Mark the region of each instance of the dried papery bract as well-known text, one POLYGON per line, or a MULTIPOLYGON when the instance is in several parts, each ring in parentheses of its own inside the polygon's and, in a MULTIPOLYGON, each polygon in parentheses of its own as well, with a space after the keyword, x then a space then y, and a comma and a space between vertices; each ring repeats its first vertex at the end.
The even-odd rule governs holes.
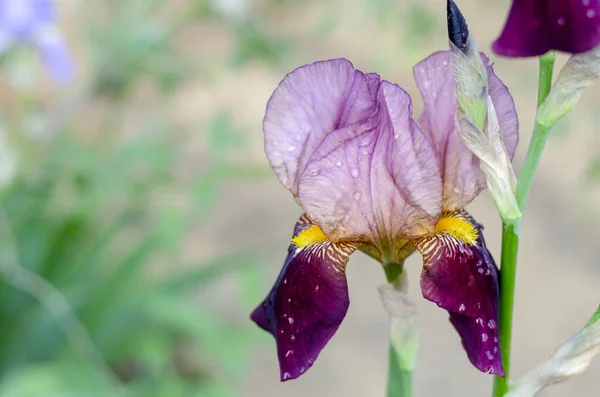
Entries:
POLYGON ((597 318, 596 321, 588 325, 561 344, 551 356, 517 381, 506 397, 531 397, 536 395, 548 386, 565 381, 572 377, 582 373, 588 367, 595 355, 600 352, 600 322, 597 318))
POLYGON ((559 120, 573 109, 578 102, 584 89, 590 86, 597 80, 600 75, 600 46, 586 53, 572 56, 567 62, 561 70, 545 101, 539 107, 536 119, 538 123, 548 128, 552 126, 559 120))

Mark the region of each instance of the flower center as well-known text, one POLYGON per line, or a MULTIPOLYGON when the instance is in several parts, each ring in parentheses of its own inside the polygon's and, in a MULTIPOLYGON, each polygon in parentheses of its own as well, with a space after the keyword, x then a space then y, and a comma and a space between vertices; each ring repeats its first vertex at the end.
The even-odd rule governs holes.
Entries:
POLYGON ((442 214, 442 216, 436 225, 435 230, 435 234, 439 234, 444 232, 465 243, 471 245, 477 241, 478 235, 478 231, 475 227, 465 220, 454 216, 451 214, 442 214))
POLYGON ((324 242, 328 240, 327 236, 323 233, 320 227, 316 225, 312 225, 300 233, 296 236, 292 238, 291 242, 299 248, 303 248, 310 245, 324 242))

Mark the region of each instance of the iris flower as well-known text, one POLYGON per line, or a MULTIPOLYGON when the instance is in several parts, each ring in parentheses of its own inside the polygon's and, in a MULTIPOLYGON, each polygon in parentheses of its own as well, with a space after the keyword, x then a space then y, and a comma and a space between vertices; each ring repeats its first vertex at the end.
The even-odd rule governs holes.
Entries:
MULTIPOLYGON (((414 76, 425 105, 417 123, 413 118, 411 98, 403 89, 373 73, 367 74, 355 69, 347 59, 337 59, 318 62, 298 68, 285 77, 269 100, 263 125, 266 154, 281 184, 290 191, 304 212, 295 226, 285 262, 272 290, 251 315, 252 320, 275 337, 282 381, 297 378, 312 366, 320 351, 337 330, 350 306, 345 271, 350 254, 359 249, 387 265, 401 263, 417 249, 423 256, 421 283, 423 296, 449 312, 450 321, 459 333, 468 356, 474 366, 484 372, 503 375, 498 334, 498 269, 485 244, 481 226, 464 209, 485 187, 486 181, 478 160, 463 144, 456 132, 455 115, 457 108, 456 91, 449 52, 436 52, 415 66, 414 76)), ((490 96, 497 113, 508 153, 512 159, 518 138, 518 120, 511 95, 482 54, 487 69, 490 96)))
POLYGON ((557 50, 570 53, 580 53, 588 51, 600 44, 600 1, 596 0, 514 0, 503 31, 493 45, 494 51, 501 55, 513 57, 525 57, 542 55, 550 50, 557 50))
POLYGON ((65 42, 56 25, 57 13, 53 2, 49 0, 0 0, 0 54, 4 53, 14 46, 21 45, 34 45, 40 53, 48 72, 53 79, 59 82, 67 81, 73 75, 73 68, 71 58, 65 42))

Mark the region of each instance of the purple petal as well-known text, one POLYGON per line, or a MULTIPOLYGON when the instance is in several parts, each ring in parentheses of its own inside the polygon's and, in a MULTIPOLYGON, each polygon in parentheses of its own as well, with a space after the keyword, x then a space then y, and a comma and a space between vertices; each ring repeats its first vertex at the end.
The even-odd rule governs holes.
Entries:
POLYGON ((403 238, 419 236, 432 230, 441 209, 441 180, 435 156, 430 144, 411 117, 412 109, 410 98, 401 88, 384 80, 380 85, 377 94, 377 108, 372 117, 355 124, 331 132, 323 141, 313 155, 300 179, 299 190, 299 201, 302 206, 316 221, 333 241, 344 239, 372 242, 381 252, 386 252, 403 238))
MULTIPOLYGON (((263 302, 252 312, 251 319, 259 326, 274 336, 276 340, 282 381, 293 379, 298 377, 311 367, 321 350, 337 330, 347 311, 349 304, 349 300, 345 272, 345 267, 350 255, 359 245, 350 243, 334 243, 324 241, 301 247, 293 243, 289 246, 289 252, 280 274, 273 288, 263 302)), ((294 236, 298 236, 312 226, 307 217, 302 216, 296 226, 294 236)))
POLYGON ((373 93, 379 83, 379 77, 375 75, 367 75, 355 70, 350 62, 344 59, 326 60, 301 67, 288 74, 279 85, 268 102, 263 127, 265 138, 265 149, 267 156, 281 183, 296 196, 299 177, 313 153, 323 140, 331 131, 348 126, 368 117, 375 111, 376 103, 373 93))
MULTIPOLYGON (((485 177, 479 166, 479 160, 466 148, 455 129, 455 114, 457 106, 456 95, 456 88, 453 76, 450 53, 444 50, 433 54, 416 65, 413 71, 414 77, 424 102, 424 108, 418 122, 430 141, 437 155, 439 166, 443 170, 443 208, 447 211, 455 211, 463 208, 473 200, 486 186, 485 177)), ((489 88, 489 92, 495 107, 505 141, 505 145, 512 160, 518 140, 518 121, 513 99, 505 85, 494 73, 493 68, 486 56, 482 54, 482 59, 487 66, 489 88)))
POLYGON ((54 2, 49 0, 0 0, 0 25, 4 31, 8 32, 20 39, 28 39, 40 25, 46 25, 55 21, 57 16, 54 2))
POLYGON ((570 53, 579 53, 587 51, 600 44, 600 3, 596 0, 514 0, 503 31, 499 38, 493 43, 493 50, 498 54, 511 57, 518 57, 539 56, 553 49, 570 53))
POLYGON ((483 372, 504 376, 498 332, 499 290, 498 279, 498 270, 492 257, 486 247, 481 228, 466 212, 444 214, 438 226, 445 220, 447 226, 437 234, 420 240, 417 246, 423 256, 424 266, 421 279, 423 296, 449 312, 451 322, 459 334, 470 361, 478 369, 483 372))
POLYGON ((63 83, 67 82, 73 78, 74 74, 74 69, 72 59, 69 51, 64 39, 58 30, 52 26, 46 26, 37 32, 36 40, 46 69, 55 82, 63 83))

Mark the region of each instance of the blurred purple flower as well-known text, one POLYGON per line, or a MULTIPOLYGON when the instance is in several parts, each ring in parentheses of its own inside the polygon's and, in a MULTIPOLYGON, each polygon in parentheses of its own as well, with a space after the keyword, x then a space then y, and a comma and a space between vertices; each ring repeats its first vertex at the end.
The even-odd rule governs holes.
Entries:
POLYGON ((600 44, 600 0, 514 0, 503 31, 499 38, 493 43, 493 49, 497 54, 510 57, 520 57, 539 56, 551 50, 556 50, 571 53, 580 53, 588 51, 600 44))
MULTIPOLYGON (((251 315, 252 320, 276 338, 282 381, 297 378, 312 366, 320 351, 337 330, 349 306, 345 269, 349 256, 358 248, 386 264, 401 263, 416 249, 422 253, 424 264, 421 279, 423 295, 449 312, 451 322, 459 333, 470 360, 480 371, 503 375, 498 336, 498 270, 485 245, 481 227, 464 209, 487 185, 478 160, 464 145, 456 132, 455 121, 457 102, 450 53, 438 52, 415 65, 414 76, 424 102, 424 110, 416 123, 413 119, 411 98, 399 86, 380 79, 379 75, 361 73, 346 59, 323 61, 298 68, 286 76, 269 100, 263 126, 266 154, 282 185, 290 191, 305 212, 296 224, 283 268, 272 290, 251 315)), ((482 57, 487 69, 490 96, 496 109, 509 155, 513 156, 518 140, 518 123, 512 96, 487 63, 487 58, 482 57)))
POLYGON ((0 0, 0 54, 4 53, 14 46, 23 45, 34 45, 39 51, 43 60, 45 67, 52 78, 58 82, 67 82, 73 75, 73 66, 70 54, 66 44, 56 24, 56 9, 52 0, 0 0))

